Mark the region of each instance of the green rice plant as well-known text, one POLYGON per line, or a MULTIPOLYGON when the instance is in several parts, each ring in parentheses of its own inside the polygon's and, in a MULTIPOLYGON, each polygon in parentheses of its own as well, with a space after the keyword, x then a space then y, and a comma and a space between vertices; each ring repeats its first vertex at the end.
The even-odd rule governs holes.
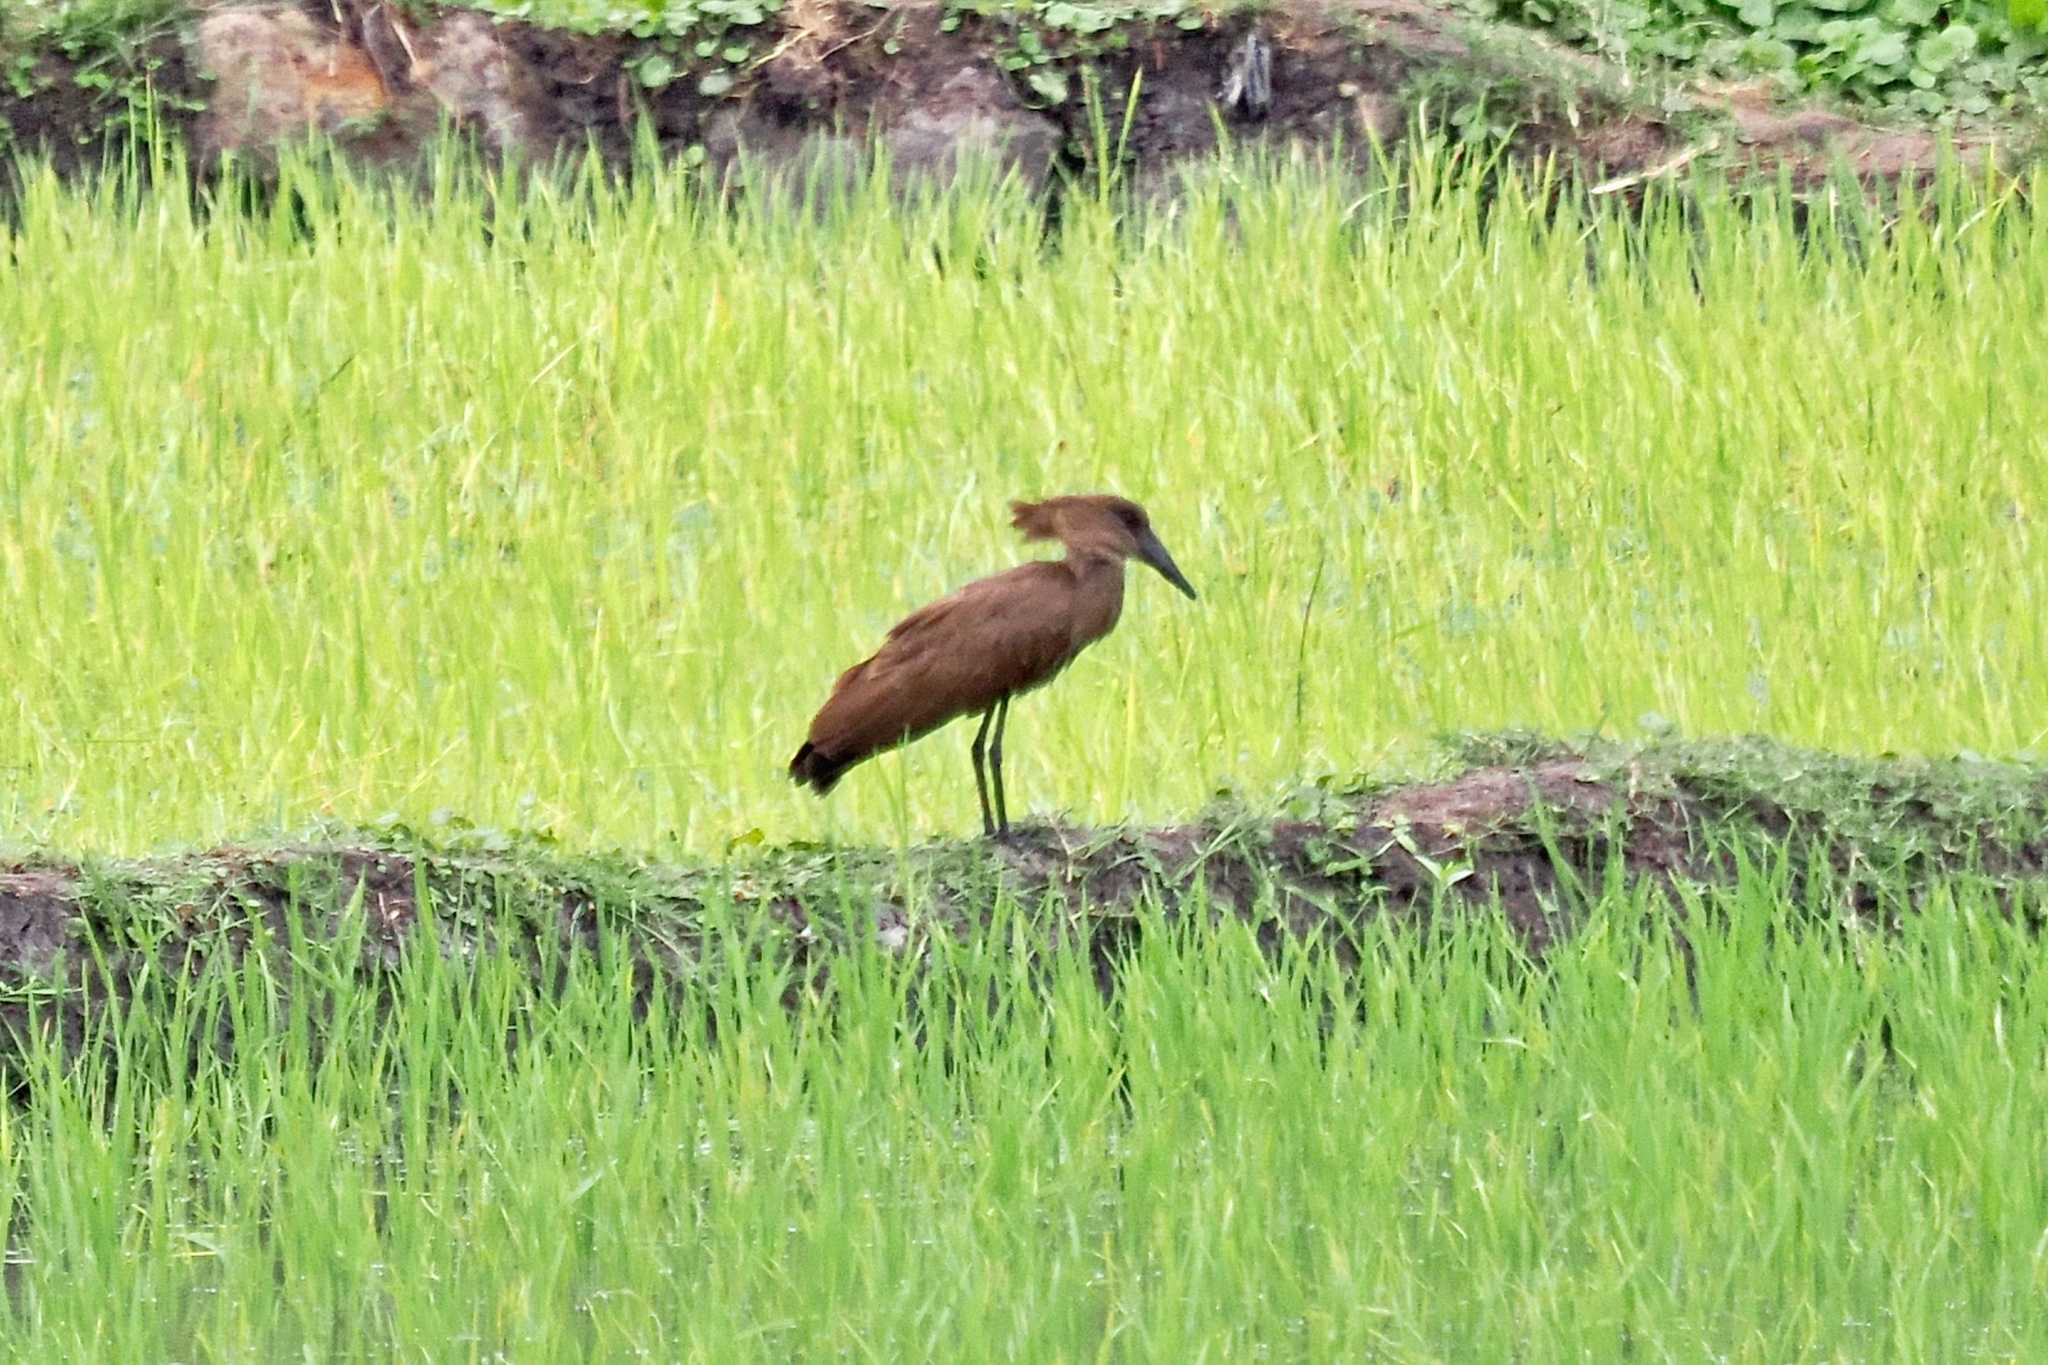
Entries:
POLYGON ((543 829, 572 844, 720 852, 736 839, 899 839, 975 828, 963 732, 859 769, 822 805, 782 774, 829 682, 911 607, 1028 554, 1005 525, 1010 497, 1110 487, 1140 499, 1204 597, 1191 605, 1134 576, 1123 626, 1012 717, 1008 773, 1016 806, 1090 821, 1174 818, 1224 788, 1259 798, 1315 773, 1420 768, 1434 733, 1521 725, 1554 732, 1753 732, 1838 750, 2038 754, 2044 743, 2048 476, 2034 455, 2048 402, 2032 374, 2048 292, 2048 231, 2017 195, 1954 179, 1885 210, 1691 184, 1636 211, 1431 147, 1375 179, 1239 161, 1154 202, 1069 197, 1056 228, 1017 185, 985 179, 902 203, 869 178, 808 213, 767 192, 723 205, 686 175, 492 174, 446 160, 419 194, 312 161, 286 164, 274 194, 232 206, 125 182, 70 186, 31 169, 0 246, 0 618, 10 623, 9 686, 0 703, 0 830, 9 841, 123 852, 336 818, 543 829))
POLYGON ((1587 904, 1583 929, 1533 972, 1495 922, 1446 919, 1428 933, 1376 925, 1351 944, 1358 965, 1301 942, 1262 951, 1253 925, 1138 916, 1104 995, 1085 954, 1044 952, 1045 923, 1012 905, 988 935, 905 956, 857 951, 808 988, 752 948, 743 906, 715 909, 701 986, 636 1002, 626 962, 604 955, 442 958, 425 938, 381 979, 336 969, 347 950, 294 933, 264 968, 256 955, 154 983, 105 1017, 98 1046, 74 1063, 32 1044, 21 1103, 0 1111, 0 1196, 10 1265, 0 1329, 19 1358, 468 1358, 781 1360, 838 1354, 953 1359, 1888 1359, 2040 1358, 2048 1192, 2038 1141, 2048 1090, 2048 982, 2038 945, 1983 885, 1953 880, 1897 933, 1786 933, 1788 887, 1764 868, 1687 904, 1684 951, 1643 891, 1609 890, 1587 904))

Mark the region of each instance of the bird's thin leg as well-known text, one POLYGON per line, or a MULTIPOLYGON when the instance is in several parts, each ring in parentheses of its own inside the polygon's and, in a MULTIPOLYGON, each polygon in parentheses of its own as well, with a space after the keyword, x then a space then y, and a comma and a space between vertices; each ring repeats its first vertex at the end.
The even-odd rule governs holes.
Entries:
POLYGON ((1009 831, 1002 771, 1002 747, 1010 696, 1004 694, 992 709, 995 719, 994 732, 989 752, 991 766, 997 833, 1006 835, 1009 831))
POLYGON ((985 835, 992 836, 997 830, 991 814, 990 801, 984 771, 985 741, 998 708, 991 706, 984 714, 979 728, 972 743, 971 752, 985 835))

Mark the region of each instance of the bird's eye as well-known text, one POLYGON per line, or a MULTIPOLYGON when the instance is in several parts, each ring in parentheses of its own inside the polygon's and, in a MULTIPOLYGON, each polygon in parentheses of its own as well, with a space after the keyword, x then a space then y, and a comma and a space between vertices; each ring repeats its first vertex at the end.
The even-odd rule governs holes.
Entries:
POLYGON ((1139 529, 1143 523, 1142 515, 1136 508, 1121 508, 1118 512, 1119 518, 1128 529, 1135 531, 1139 529))

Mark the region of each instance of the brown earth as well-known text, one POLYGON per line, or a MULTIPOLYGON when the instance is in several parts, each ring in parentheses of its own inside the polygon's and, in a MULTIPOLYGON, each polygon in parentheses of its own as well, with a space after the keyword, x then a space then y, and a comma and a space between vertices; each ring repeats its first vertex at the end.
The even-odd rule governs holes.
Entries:
POLYGON ((1028 826, 1004 841, 938 843, 908 851, 790 848, 738 863, 693 867, 563 855, 540 848, 435 847, 405 835, 120 863, 0 866, 0 1060, 32 1019, 78 1046, 98 1005, 144 978, 175 979, 261 946, 287 982, 300 944, 326 945, 331 967, 375 980, 425 931, 454 962, 497 944, 537 961, 548 945, 604 952, 634 965, 640 989, 686 1001, 728 957, 698 950, 719 926, 736 927, 759 957, 791 971, 790 998, 823 985, 836 954, 868 942, 894 954, 923 954, 933 936, 975 936, 1005 902, 1024 909, 1044 950, 1088 953, 1106 992, 1118 957, 1146 930, 1195 913, 1244 919, 1270 947, 1290 938, 1321 944, 1349 966, 1375 920, 1418 933, 1445 917, 1498 917, 1533 964, 1568 941, 1593 903, 1616 884, 1643 890, 1630 904, 1668 927, 1686 955, 1686 922, 1739 865, 1778 869, 1788 928, 1895 927, 1936 883, 1965 878, 2037 928, 2048 885, 2048 773, 1996 764, 1849 761, 1741 741, 1668 753, 1527 752, 1440 783, 1312 798, 1298 819, 1220 814, 1192 824, 1147 830, 1028 826))
MULTIPOLYGON (((138 51, 167 127, 185 136, 208 165, 229 151, 260 161, 277 145, 318 129, 374 164, 416 162, 450 123, 489 150, 540 160, 590 146, 626 165, 640 143, 728 174, 842 161, 873 143, 886 147, 901 175, 947 174, 963 155, 992 157, 1032 180, 1087 166, 1097 145, 1088 90, 1141 181, 1163 182, 1178 164, 1214 153, 1220 130, 1236 144, 1282 149, 1346 147, 1357 158, 1424 127, 1502 137, 1524 158, 1555 157, 1615 193, 1697 163, 1815 183, 1843 168, 1877 182, 1929 175, 1944 152, 1941 137, 1929 130, 1878 127, 1820 106, 1774 108, 1766 90, 1671 82, 1652 86, 1618 67, 1509 26, 1485 25, 1420 0, 1304 0, 1190 32, 1169 25, 1131 30, 1122 50, 1062 53, 1044 70, 1065 73, 1069 95, 1052 105, 1000 59, 1014 41, 1006 28, 973 19, 946 33, 939 4, 869 5, 810 0, 785 5, 767 32, 749 31, 759 55, 736 69, 699 62, 659 89, 645 89, 630 64, 653 49, 632 38, 567 34, 456 9, 417 23, 381 0, 305 0, 305 4, 206 7, 182 37, 159 37, 138 51), (1272 100, 1264 110, 1220 103, 1234 59, 1255 33, 1272 50, 1272 100), (729 90, 701 93, 705 74, 732 79, 729 90), (1140 91, 1128 130, 1122 118, 1134 80, 1140 91)), ((41 54, 31 96, 0 92, 0 111, 17 145, 44 149, 66 166, 98 163, 107 122, 133 123, 127 109, 77 87, 62 56, 41 54)), ((1967 160, 1996 155, 1992 132, 1964 132, 1953 144, 1967 160)))

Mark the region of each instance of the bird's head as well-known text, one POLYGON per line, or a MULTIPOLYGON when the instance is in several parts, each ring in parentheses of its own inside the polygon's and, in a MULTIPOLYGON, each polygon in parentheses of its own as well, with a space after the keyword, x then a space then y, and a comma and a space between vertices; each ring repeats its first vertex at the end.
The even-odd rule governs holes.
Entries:
POLYGON ((1020 501, 1012 503, 1013 525, 1029 540, 1060 540, 1071 554, 1107 555, 1119 559, 1137 559, 1148 565, 1192 600, 1197 595, 1153 530, 1145 510, 1135 502, 1112 494, 1063 495, 1034 502, 1020 501))

